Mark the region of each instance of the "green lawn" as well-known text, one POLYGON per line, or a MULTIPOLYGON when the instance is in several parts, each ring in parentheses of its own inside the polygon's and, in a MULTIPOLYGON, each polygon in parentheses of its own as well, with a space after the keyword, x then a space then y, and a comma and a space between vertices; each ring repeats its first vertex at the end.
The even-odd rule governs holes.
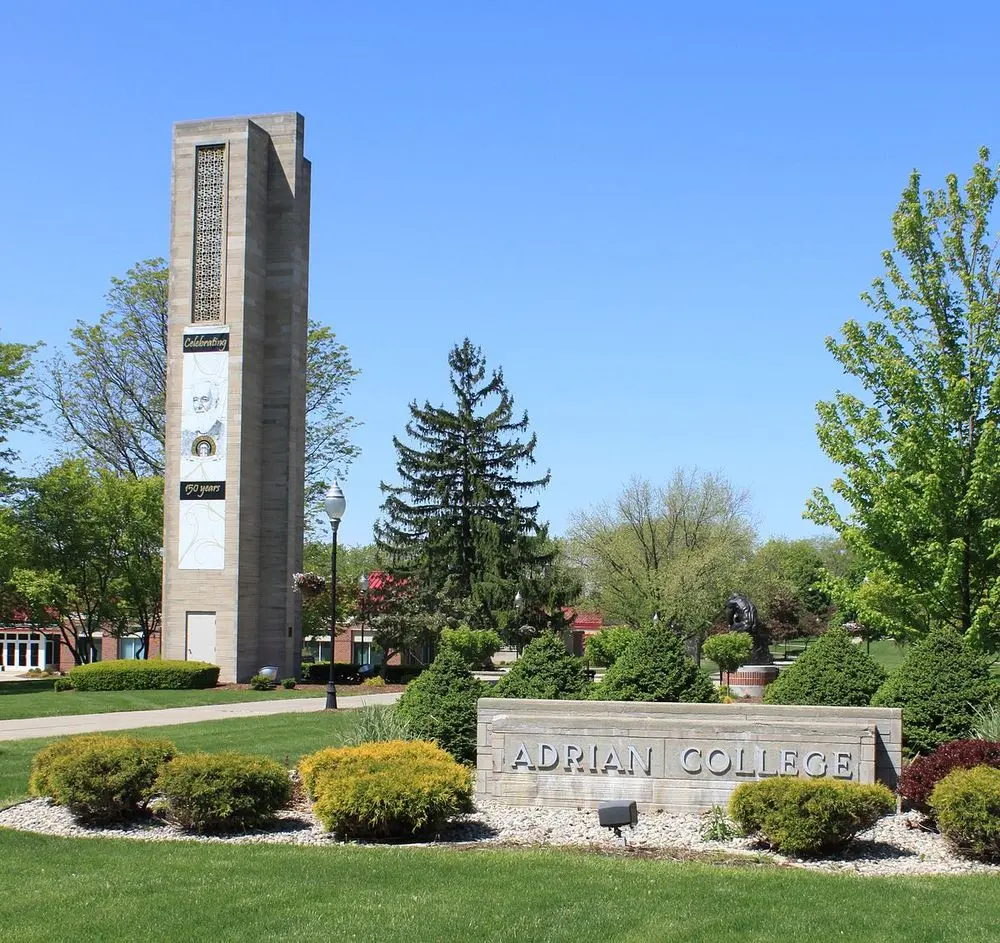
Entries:
MULTIPOLYGON (((32 681, 0 683, 0 720, 9 720, 41 717, 196 706, 267 700, 323 696, 323 688, 319 686, 287 690, 282 688, 268 691, 225 689, 114 691, 78 691, 56 692, 52 690, 52 679, 32 681)), ((338 696, 344 697, 363 693, 379 693, 379 689, 355 686, 338 686, 338 696)))
POLYGON ((343 846, 327 848, 63 839, 0 831, 0 878, 9 891, 0 898, 0 938, 12 941, 87 940, 115 941, 346 940, 377 941, 687 941, 841 941, 845 940, 979 943, 996 939, 995 915, 1000 904, 1000 887, 995 877, 881 879, 823 875, 789 868, 709 866, 549 850, 445 850, 343 846))
MULTIPOLYGON (((268 756, 291 767, 300 756, 339 742, 339 738, 353 727, 357 715, 352 710, 337 713, 323 712, 233 719, 122 731, 122 735, 170 739, 181 751, 210 751, 233 750, 268 756)), ((25 796, 32 757, 46 744, 57 738, 0 742, 0 807, 25 796)), ((0 922, 0 940, 4 936, 0 922)))

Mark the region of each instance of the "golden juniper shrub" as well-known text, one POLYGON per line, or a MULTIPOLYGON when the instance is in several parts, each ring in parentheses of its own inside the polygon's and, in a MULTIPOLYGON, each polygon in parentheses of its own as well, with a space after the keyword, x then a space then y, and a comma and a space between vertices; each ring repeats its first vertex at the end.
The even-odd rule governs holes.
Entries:
POLYGON ((472 810, 472 774, 437 745, 423 741, 391 741, 320 751, 299 761, 299 773, 307 793, 315 799, 314 811, 326 829, 344 838, 400 838, 436 831, 452 817, 472 810))

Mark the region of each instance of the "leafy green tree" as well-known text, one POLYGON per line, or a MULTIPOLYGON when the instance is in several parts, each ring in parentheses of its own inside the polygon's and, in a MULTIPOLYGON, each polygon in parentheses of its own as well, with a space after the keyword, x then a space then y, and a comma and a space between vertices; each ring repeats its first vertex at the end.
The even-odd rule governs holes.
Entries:
POLYGON ((467 339, 451 351, 448 358, 454 408, 412 402, 406 430, 410 443, 394 438, 400 485, 383 483, 383 516, 376 528, 376 543, 388 557, 395 573, 416 577, 424 592, 472 601, 471 625, 493 625, 493 612, 509 610, 522 572, 552 561, 538 519, 539 503, 528 503, 526 496, 548 484, 549 474, 533 479, 520 477, 521 470, 534 463, 535 435, 528 436, 528 413, 515 418, 514 403, 499 369, 487 374, 486 362, 481 350, 467 339))
POLYGON ((63 639, 78 665, 88 662, 97 632, 130 627, 145 614, 148 632, 158 626, 160 558, 153 548, 160 547, 156 496, 163 483, 129 484, 108 471, 93 473, 81 459, 68 460, 27 481, 15 505, 15 517, 26 540, 23 565, 13 570, 12 582, 16 592, 28 602, 34 612, 46 612, 56 617, 63 639))
POLYGON ((914 170, 891 221, 895 248, 882 254, 885 272, 861 298, 877 316, 864 325, 852 320, 842 327, 842 339, 827 338, 827 346, 859 392, 843 391, 818 406, 820 447, 844 471, 831 485, 832 496, 817 488, 807 506, 806 517, 836 530, 883 591, 862 601, 861 620, 896 636, 922 635, 935 626, 955 628, 980 647, 995 648, 1000 634, 1000 518, 995 511, 1000 504, 1000 259, 990 227, 1000 173, 984 148, 964 186, 951 174, 942 189, 921 191, 921 176, 914 170))
POLYGON ((9 444, 9 436, 18 430, 28 428, 39 422, 40 416, 37 389, 32 368, 33 356, 42 345, 38 344, 32 345, 0 342, 0 491, 10 484, 10 467, 17 459, 17 453, 9 444))
POLYGON ((550 561, 539 567, 526 567, 516 583, 516 590, 511 610, 493 608, 493 613, 504 641, 521 651, 530 641, 546 631, 562 632, 570 628, 576 616, 568 610, 579 598, 583 588, 580 572, 569 564, 562 541, 549 538, 546 529, 542 528, 534 550, 540 558, 550 561))
POLYGON ((489 667, 491 658, 502 646, 502 638, 493 630, 475 630, 463 625, 453 629, 447 628, 442 629, 440 643, 442 647, 448 647, 456 650, 470 668, 489 667))
POLYGON ((509 698, 569 699, 584 697, 590 683, 584 674, 581 660, 568 654, 564 642, 555 632, 547 631, 530 642, 508 672, 502 676, 493 689, 493 696, 509 698))
MULTIPOLYGON (((113 278, 106 299, 109 307, 94 324, 79 320, 71 333, 68 352, 56 356, 49 366, 51 381, 47 394, 66 440, 80 449, 99 466, 137 477, 162 475, 165 422, 168 269, 163 259, 150 259, 138 263, 122 278, 113 278)), ((332 329, 310 319, 306 352, 306 459, 307 507, 313 505, 332 468, 342 471, 359 452, 349 438, 358 423, 342 409, 356 373, 346 347, 338 343, 332 329)))
POLYGON ((709 677, 698 669, 694 662, 685 652, 682 641, 677 634, 659 624, 639 630, 636 639, 607 670, 602 682, 593 689, 593 698, 604 700, 706 703, 716 702, 718 697, 709 677))
POLYGON ((749 633, 743 632, 725 632, 711 636, 705 640, 703 647, 703 655, 716 663, 719 668, 719 680, 721 685, 723 679, 723 672, 732 673, 738 670, 741 665, 747 663, 753 647, 753 640, 749 633))
POLYGON ((624 489, 613 505, 603 505, 575 517, 572 534, 573 545, 590 587, 589 601, 609 620, 637 627, 646 624, 657 611, 661 621, 686 637, 700 635, 709 629, 728 596, 740 586, 741 575, 753 549, 754 531, 748 516, 748 498, 719 476, 678 470, 666 486, 657 487, 636 478, 624 489))

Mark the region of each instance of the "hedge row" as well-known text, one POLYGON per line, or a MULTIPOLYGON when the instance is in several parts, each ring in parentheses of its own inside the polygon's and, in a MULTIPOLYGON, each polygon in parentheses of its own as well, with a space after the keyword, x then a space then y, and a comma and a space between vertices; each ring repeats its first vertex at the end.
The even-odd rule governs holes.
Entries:
POLYGON ((190 689, 215 687, 220 670, 219 666, 197 661, 145 660, 120 659, 75 666, 69 671, 69 678, 76 690, 89 691, 164 689, 190 689))

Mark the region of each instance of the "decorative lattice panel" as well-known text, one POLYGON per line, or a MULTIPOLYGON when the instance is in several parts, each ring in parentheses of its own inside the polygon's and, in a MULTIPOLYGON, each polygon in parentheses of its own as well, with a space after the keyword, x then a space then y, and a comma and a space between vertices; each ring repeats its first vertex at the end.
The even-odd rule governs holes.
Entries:
POLYGON ((196 154, 193 289, 192 322, 215 322, 221 320, 222 260, 225 184, 225 145, 197 147, 196 154))

